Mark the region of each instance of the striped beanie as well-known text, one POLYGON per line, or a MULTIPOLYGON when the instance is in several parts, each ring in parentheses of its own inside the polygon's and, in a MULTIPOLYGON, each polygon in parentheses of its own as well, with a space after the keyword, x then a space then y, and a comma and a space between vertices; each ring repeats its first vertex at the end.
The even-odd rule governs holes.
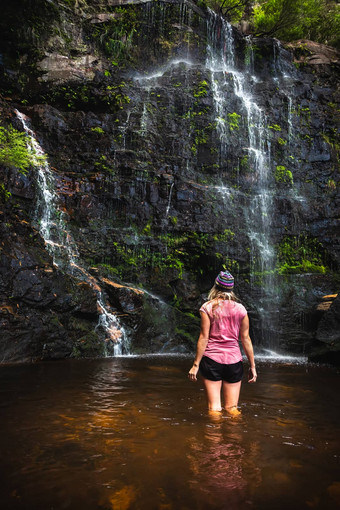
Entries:
POLYGON ((221 271, 217 277, 215 281, 215 282, 218 286, 222 287, 226 290, 232 290, 234 286, 234 278, 229 271, 221 271))

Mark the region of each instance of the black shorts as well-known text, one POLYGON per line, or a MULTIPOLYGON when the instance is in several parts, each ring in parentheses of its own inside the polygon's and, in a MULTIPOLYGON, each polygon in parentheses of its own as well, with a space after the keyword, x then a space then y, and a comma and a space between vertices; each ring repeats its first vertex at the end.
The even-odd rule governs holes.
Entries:
POLYGON ((221 364, 217 362, 204 355, 200 363, 199 370, 202 376, 206 379, 213 381, 219 381, 223 380, 229 383, 235 383, 241 381, 243 374, 243 363, 242 361, 232 364, 221 364))

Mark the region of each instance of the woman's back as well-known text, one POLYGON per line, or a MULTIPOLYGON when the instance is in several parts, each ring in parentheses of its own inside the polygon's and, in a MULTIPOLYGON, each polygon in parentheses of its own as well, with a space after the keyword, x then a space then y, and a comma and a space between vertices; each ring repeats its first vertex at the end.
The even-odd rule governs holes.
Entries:
POLYGON ((242 359, 242 356, 238 342, 241 322, 248 312, 242 304, 232 300, 215 299, 206 303, 201 307, 200 311, 207 314, 210 320, 210 329, 209 338, 206 350, 205 355, 218 362, 226 364, 232 363, 236 363, 242 359))

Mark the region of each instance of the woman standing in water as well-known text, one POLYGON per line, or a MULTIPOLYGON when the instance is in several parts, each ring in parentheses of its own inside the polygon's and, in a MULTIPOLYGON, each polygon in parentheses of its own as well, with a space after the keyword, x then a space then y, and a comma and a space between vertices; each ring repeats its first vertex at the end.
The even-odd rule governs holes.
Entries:
POLYGON ((234 284, 234 278, 228 271, 222 272, 216 278, 215 283, 208 296, 208 301, 200 308, 201 320, 201 329, 197 345, 196 357, 188 376, 190 380, 197 381, 197 374, 199 370, 202 377, 208 401, 208 409, 212 411, 221 411, 221 389, 223 393, 224 408, 228 413, 235 416, 241 414, 237 408, 239 397, 243 372, 242 356, 238 341, 240 336, 243 348, 250 364, 248 382, 255 384, 257 377, 252 343, 249 334, 249 320, 246 309, 237 299, 233 292, 234 284))

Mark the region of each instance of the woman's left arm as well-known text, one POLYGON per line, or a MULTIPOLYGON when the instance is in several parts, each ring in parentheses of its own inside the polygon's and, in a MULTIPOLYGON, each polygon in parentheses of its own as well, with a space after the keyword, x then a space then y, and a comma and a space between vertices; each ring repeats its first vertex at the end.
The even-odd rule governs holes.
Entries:
POLYGON ((201 314, 201 326, 200 333, 197 344, 196 356, 193 365, 188 374, 189 379, 193 381, 197 381, 197 374, 199 369, 199 365, 202 358, 204 354, 209 338, 210 326, 210 320, 208 315, 204 312, 200 312, 201 314))

